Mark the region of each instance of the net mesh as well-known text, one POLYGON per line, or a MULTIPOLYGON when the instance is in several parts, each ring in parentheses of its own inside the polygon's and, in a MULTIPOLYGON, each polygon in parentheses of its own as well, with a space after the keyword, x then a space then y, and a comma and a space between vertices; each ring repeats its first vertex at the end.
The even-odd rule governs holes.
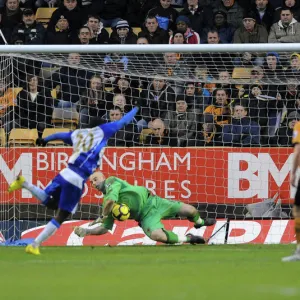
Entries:
MULTIPOLYGON (((0 56, 3 112, 1 119, 3 138, 0 160, 1 173, 0 230, 6 237, 18 238, 25 230, 44 224, 53 216, 53 212, 41 206, 25 191, 11 195, 6 192, 8 184, 21 172, 32 183, 44 188, 59 171, 67 165, 67 161, 72 149, 60 143, 43 148, 32 147, 30 143, 17 136, 10 136, 13 129, 35 129, 28 136, 44 136, 48 129, 60 129, 69 130, 88 127, 115 120, 139 102, 142 107, 134 122, 110 140, 103 161, 102 170, 108 175, 116 175, 132 183, 144 185, 152 192, 169 199, 178 199, 196 206, 204 216, 238 219, 289 218, 291 201, 294 191, 289 187, 288 176, 291 164, 291 148, 292 126, 299 118, 300 96, 298 92, 300 63, 300 54, 287 52, 253 53, 173 53, 165 53, 57 54, 4 54, 0 56)), ((77 221, 97 218, 103 197, 87 185, 80 207, 74 217, 77 221)), ((245 236, 240 241, 248 242, 245 236)))

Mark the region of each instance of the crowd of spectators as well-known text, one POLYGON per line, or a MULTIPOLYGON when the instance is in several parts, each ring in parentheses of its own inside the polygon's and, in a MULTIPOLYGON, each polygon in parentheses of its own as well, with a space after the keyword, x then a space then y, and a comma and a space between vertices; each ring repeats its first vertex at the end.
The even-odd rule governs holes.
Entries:
MULTIPOLYGON (((140 145, 165 146, 291 146, 292 128, 295 122, 300 119, 300 92, 299 88, 300 54, 296 53, 284 54, 275 52, 230 54, 224 53, 177 53, 123 55, 114 53, 98 56, 104 68, 98 72, 83 66, 84 54, 70 53, 65 63, 47 77, 41 75, 42 62, 23 58, 15 59, 13 64, 15 85, 24 89, 15 97, 4 81, 0 81, 0 124, 9 133, 12 127, 37 128, 41 134, 45 127, 51 127, 51 117, 54 109, 76 109, 80 116, 78 127, 83 128, 118 120, 133 107, 137 98, 141 104, 141 109, 135 120, 109 141, 109 146, 136 146, 140 145), (238 67, 249 71, 249 77, 241 83, 235 83, 233 74, 238 67)), ((294 0, 198 0, 32 0, 0 0, 0 26, 3 44, 33 45, 44 44, 225 44, 233 43, 300 43, 300 0, 294 0), (38 7, 57 7, 46 27, 36 21, 35 14, 38 7)))

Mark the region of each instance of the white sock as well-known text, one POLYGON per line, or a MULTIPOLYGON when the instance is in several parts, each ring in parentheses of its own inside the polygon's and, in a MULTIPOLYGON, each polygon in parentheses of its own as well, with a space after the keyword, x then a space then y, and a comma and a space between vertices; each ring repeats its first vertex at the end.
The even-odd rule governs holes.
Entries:
POLYGON ((178 236, 178 242, 181 243, 186 243, 187 241, 187 237, 185 236, 178 236))
POLYGON ((296 248, 299 253, 300 251, 300 244, 297 244, 297 248, 296 248))
POLYGON ((36 186, 25 181, 22 185, 22 187, 30 191, 34 197, 43 202, 48 198, 48 195, 41 189, 36 186))
POLYGON ((203 225, 203 219, 199 216, 198 220, 194 223, 196 224, 203 225))
POLYGON ((60 225, 56 220, 52 219, 46 226, 44 229, 38 236, 34 241, 33 246, 35 247, 39 247, 41 243, 45 241, 47 239, 53 234, 54 234, 56 230, 60 227, 60 225))

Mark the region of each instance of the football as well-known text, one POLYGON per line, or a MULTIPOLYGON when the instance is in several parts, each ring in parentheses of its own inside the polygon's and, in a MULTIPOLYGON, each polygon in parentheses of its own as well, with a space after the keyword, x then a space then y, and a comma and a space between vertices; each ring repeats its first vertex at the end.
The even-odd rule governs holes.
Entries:
POLYGON ((130 211, 129 207, 125 204, 115 204, 112 210, 112 214, 113 218, 120 221, 124 221, 128 219, 130 215, 130 211))

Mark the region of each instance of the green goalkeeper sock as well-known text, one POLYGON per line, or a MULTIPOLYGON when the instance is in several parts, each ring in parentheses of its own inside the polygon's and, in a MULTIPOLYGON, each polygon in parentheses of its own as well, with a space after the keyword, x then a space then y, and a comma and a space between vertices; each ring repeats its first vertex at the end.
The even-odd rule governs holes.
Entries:
POLYGON ((174 244, 179 243, 179 239, 178 235, 171 231, 163 230, 165 233, 167 237, 167 241, 166 243, 170 244, 174 244))
POLYGON ((203 225, 204 225, 204 218, 203 220, 200 216, 200 214, 198 211, 194 217, 192 217, 188 218, 188 220, 196 224, 203 225))

